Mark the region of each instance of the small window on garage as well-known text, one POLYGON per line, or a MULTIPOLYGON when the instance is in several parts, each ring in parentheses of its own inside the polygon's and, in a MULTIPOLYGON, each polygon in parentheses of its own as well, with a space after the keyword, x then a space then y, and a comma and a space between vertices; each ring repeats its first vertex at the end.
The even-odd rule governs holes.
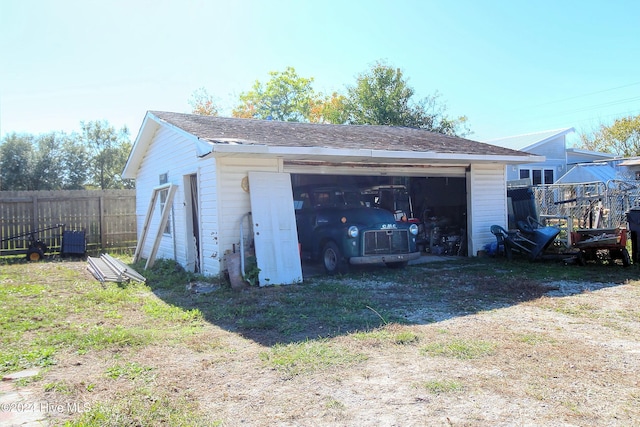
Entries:
MULTIPOLYGON (((166 202, 168 194, 168 189, 160 191, 160 211, 163 213, 166 202)), ((159 185, 168 184, 168 173, 164 173, 159 175, 159 185)), ((169 212, 169 215, 164 233, 170 235, 171 233, 171 212, 169 212)))

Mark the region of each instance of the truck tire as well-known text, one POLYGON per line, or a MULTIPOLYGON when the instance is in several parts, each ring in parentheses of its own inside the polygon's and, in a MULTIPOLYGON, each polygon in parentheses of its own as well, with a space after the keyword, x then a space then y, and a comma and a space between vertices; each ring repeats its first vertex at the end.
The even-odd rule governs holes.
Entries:
POLYGON ((338 246, 334 242, 330 241, 324 245, 321 256, 321 258, 323 265, 327 274, 332 275, 346 272, 347 268, 347 265, 338 246))

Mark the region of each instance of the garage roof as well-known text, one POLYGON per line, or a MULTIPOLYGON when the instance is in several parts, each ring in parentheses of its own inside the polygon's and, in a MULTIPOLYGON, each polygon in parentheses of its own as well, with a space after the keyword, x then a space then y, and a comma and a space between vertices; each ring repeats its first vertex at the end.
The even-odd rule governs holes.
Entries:
POLYGON ((167 126, 194 139, 199 157, 211 155, 244 155, 277 156, 292 160, 326 160, 332 156, 336 161, 413 162, 417 163, 440 162, 467 163, 471 162, 530 163, 544 160, 544 158, 527 153, 459 137, 449 136, 421 129, 401 127, 370 125, 343 125, 302 123, 219 117, 159 111, 149 111, 144 120, 123 174, 127 178, 134 178, 139 163, 159 126, 167 126))
POLYGON ((345 149, 359 149, 363 148, 396 151, 429 151, 445 153, 510 155, 528 155, 524 153, 463 138, 445 135, 420 129, 402 127, 367 125, 347 125, 317 124, 218 117, 155 111, 151 111, 153 115, 190 133, 201 139, 214 143, 231 143, 259 145, 306 147, 319 147, 345 149))

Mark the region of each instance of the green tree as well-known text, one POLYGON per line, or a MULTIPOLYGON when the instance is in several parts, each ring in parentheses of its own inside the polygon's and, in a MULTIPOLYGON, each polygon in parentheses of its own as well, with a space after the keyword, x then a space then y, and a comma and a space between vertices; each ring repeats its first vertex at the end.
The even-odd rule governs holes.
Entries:
POLYGON ((88 180, 91 161, 88 149, 83 143, 79 135, 75 134, 66 138, 63 144, 63 149, 64 155, 62 159, 63 181, 63 189, 72 190, 79 190, 84 189, 88 180))
POLYGON ((36 137, 34 142, 37 149, 34 155, 34 164, 32 174, 33 188, 39 190, 57 190, 62 188, 64 173, 63 159, 65 155, 63 148, 63 143, 66 138, 66 134, 53 132, 36 137))
POLYGON ((585 132, 579 134, 582 147, 587 150, 611 153, 625 157, 640 156, 640 115, 635 116, 630 116, 617 119, 609 126, 602 124, 594 131, 589 133, 585 132))
POLYGON ((457 135, 462 136, 470 133, 466 126, 467 118, 463 116, 456 119, 452 119, 446 116, 446 105, 439 100, 440 96, 437 92, 418 101, 414 101, 415 90, 409 87, 401 69, 392 67, 378 60, 369 71, 362 73, 357 77, 355 85, 347 88, 345 107, 349 124, 362 124, 400 126, 419 128, 450 135, 457 135))
POLYGON ((305 78, 298 76, 293 67, 287 67, 284 72, 273 71, 268 74, 272 77, 265 83, 256 80, 251 91, 240 93, 240 104, 232 110, 233 117, 264 119, 295 122, 310 122, 311 107, 319 100, 312 87, 313 78, 305 78))
POLYGON ((0 146, 0 190, 6 191, 35 190, 33 175, 35 160, 34 140, 33 135, 12 133, 6 136, 0 146))
POLYGON ((313 123, 324 123, 343 124, 348 121, 348 114, 346 108, 346 97, 338 92, 333 92, 331 96, 318 95, 316 99, 312 101, 309 117, 309 121, 313 123))
POLYGON ((101 189, 109 189, 132 188, 134 183, 122 179, 121 174, 131 148, 131 143, 129 139, 129 132, 127 127, 117 130, 106 121, 92 121, 88 122, 81 122, 82 133, 80 139, 87 148, 91 158, 88 178, 90 186, 101 189))
POLYGON ((213 96, 208 93, 206 89, 202 87, 198 89, 193 93, 189 102, 192 108, 192 113, 201 115, 210 116, 218 116, 219 110, 213 98, 213 96))

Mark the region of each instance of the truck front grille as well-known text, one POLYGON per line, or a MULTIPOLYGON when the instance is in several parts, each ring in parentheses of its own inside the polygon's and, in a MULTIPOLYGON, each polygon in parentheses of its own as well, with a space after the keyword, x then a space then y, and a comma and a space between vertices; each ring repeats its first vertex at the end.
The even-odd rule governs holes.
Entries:
POLYGON ((409 234, 407 230, 390 229, 392 230, 384 230, 366 231, 364 234, 364 255, 395 254, 400 254, 409 253, 409 234))

